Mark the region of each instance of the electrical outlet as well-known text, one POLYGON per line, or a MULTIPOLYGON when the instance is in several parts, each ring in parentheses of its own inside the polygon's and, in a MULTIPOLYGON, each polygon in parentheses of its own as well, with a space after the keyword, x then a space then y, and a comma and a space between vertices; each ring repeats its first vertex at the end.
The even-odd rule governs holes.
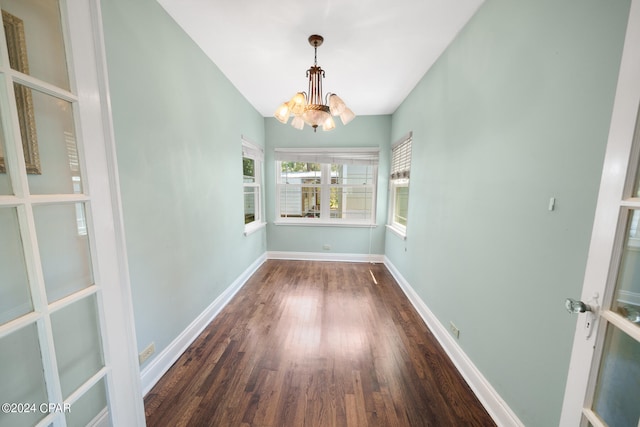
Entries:
POLYGON ((456 337, 454 338, 459 339, 460 330, 457 328, 453 322, 450 322, 450 327, 451 333, 456 337))
POLYGON ((155 351, 155 346, 154 342, 152 342, 140 353, 139 354, 139 363, 140 365, 144 363, 155 351))
POLYGON ((323 250, 331 250, 331 245, 329 244, 324 244, 323 246, 323 250))

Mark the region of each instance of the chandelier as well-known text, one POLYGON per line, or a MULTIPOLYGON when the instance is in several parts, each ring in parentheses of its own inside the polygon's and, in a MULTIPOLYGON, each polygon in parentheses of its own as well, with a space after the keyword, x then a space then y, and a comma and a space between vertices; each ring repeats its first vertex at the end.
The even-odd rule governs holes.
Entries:
POLYGON ((295 128, 300 130, 304 128, 305 123, 313 127, 315 133, 320 125, 325 132, 335 128, 335 123, 332 116, 340 116, 343 124, 345 125, 355 118, 355 115, 336 94, 328 92, 323 104, 322 83, 325 73, 317 64, 317 49, 323 42, 323 37, 319 35, 311 35, 308 39, 310 45, 314 47, 314 63, 306 74, 309 80, 309 86, 308 93, 298 92, 291 100, 280 105, 273 116, 285 125, 288 121, 290 116, 294 116, 291 125, 295 128))

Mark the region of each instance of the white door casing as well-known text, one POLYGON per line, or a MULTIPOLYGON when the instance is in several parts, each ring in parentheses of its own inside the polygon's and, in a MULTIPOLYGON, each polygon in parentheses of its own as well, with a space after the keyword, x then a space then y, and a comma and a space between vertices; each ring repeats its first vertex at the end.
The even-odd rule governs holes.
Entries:
POLYGON ((93 207, 93 222, 102 226, 95 227, 96 241, 101 243, 101 247, 96 247, 97 255, 102 262, 98 271, 102 284, 102 292, 104 324, 103 333, 106 364, 111 370, 111 375, 107 377, 109 391, 108 395, 112 425, 146 426, 144 411, 128 269, 116 155, 108 86, 106 56, 103 34, 100 0, 71 0, 66 3, 72 42, 73 57, 82 59, 81 64, 75 64, 75 78, 79 99, 83 139, 91 149, 84 148, 93 207), (83 3, 85 7, 79 7, 78 3, 83 3))
MULTIPOLYGON (((582 293, 580 299, 586 303, 607 310, 612 299, 618 265, 626 222, 621 206, 640 208, 640 199, 630 198, 637 165, 637 155, 632 152, 639 149, 638 143, 633 143, 640 102, 640 0, 632 0, 613 109, 587 264, 582 293)), ((586 328, 587 316, 585 312, 578 316, 560 423, 562 427, 580 426, 584 407, 590 408, 595 388, 595 381, 602 351, 607 320, 599 317, 589 338, 586 328)))

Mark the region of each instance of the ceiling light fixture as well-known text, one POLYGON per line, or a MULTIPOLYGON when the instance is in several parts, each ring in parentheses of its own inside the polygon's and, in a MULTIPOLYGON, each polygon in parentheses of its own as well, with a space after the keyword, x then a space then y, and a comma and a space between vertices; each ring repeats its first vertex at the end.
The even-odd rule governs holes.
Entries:
POLYGON ((289 101, 281 104, 274 115, 280 122, 286 124, 290 116, 294 116, 291 125, 295 128, 301 130, 305 123, 313 127, 315 132, 320 125, 325 132, 335 128, 335 123, 332 116, 340 116, 343 124, 345 125, 355 118, 355 115, 336 94, 328 92, 323 104, 322 83, 325 73, 317 64, 317 49, 323 42, 323 37, 319 35, 311 35, 308 39, 310 45, 314 47, 314 65, 305 73, 309 79, 309 93, 299 92, 289 101))

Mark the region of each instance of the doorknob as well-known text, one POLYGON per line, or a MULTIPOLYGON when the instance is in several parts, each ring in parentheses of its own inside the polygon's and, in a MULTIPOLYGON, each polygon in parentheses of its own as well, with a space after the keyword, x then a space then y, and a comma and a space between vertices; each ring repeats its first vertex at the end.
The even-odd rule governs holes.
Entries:
POLYGON ((586 316, 584 326, 584 331, 587 339, 589 339, 592 333, 594 325, 597 319, 597 313, 599 309, 599 306, 597 302, 599 295, 595 293, 591 301, 593 301, 592 305, 587 304, 581 301, 577 301, 570 298, 567 298, 565 302, 565 307, 569 313, 586 313, 586 316))
POLYGON ((592 311, 591 307, 583 302, 581 301, 577 301, 570 298, 567 298, 565 302, 565 307, 569 313, 583 313, 588 311, 592 311))

